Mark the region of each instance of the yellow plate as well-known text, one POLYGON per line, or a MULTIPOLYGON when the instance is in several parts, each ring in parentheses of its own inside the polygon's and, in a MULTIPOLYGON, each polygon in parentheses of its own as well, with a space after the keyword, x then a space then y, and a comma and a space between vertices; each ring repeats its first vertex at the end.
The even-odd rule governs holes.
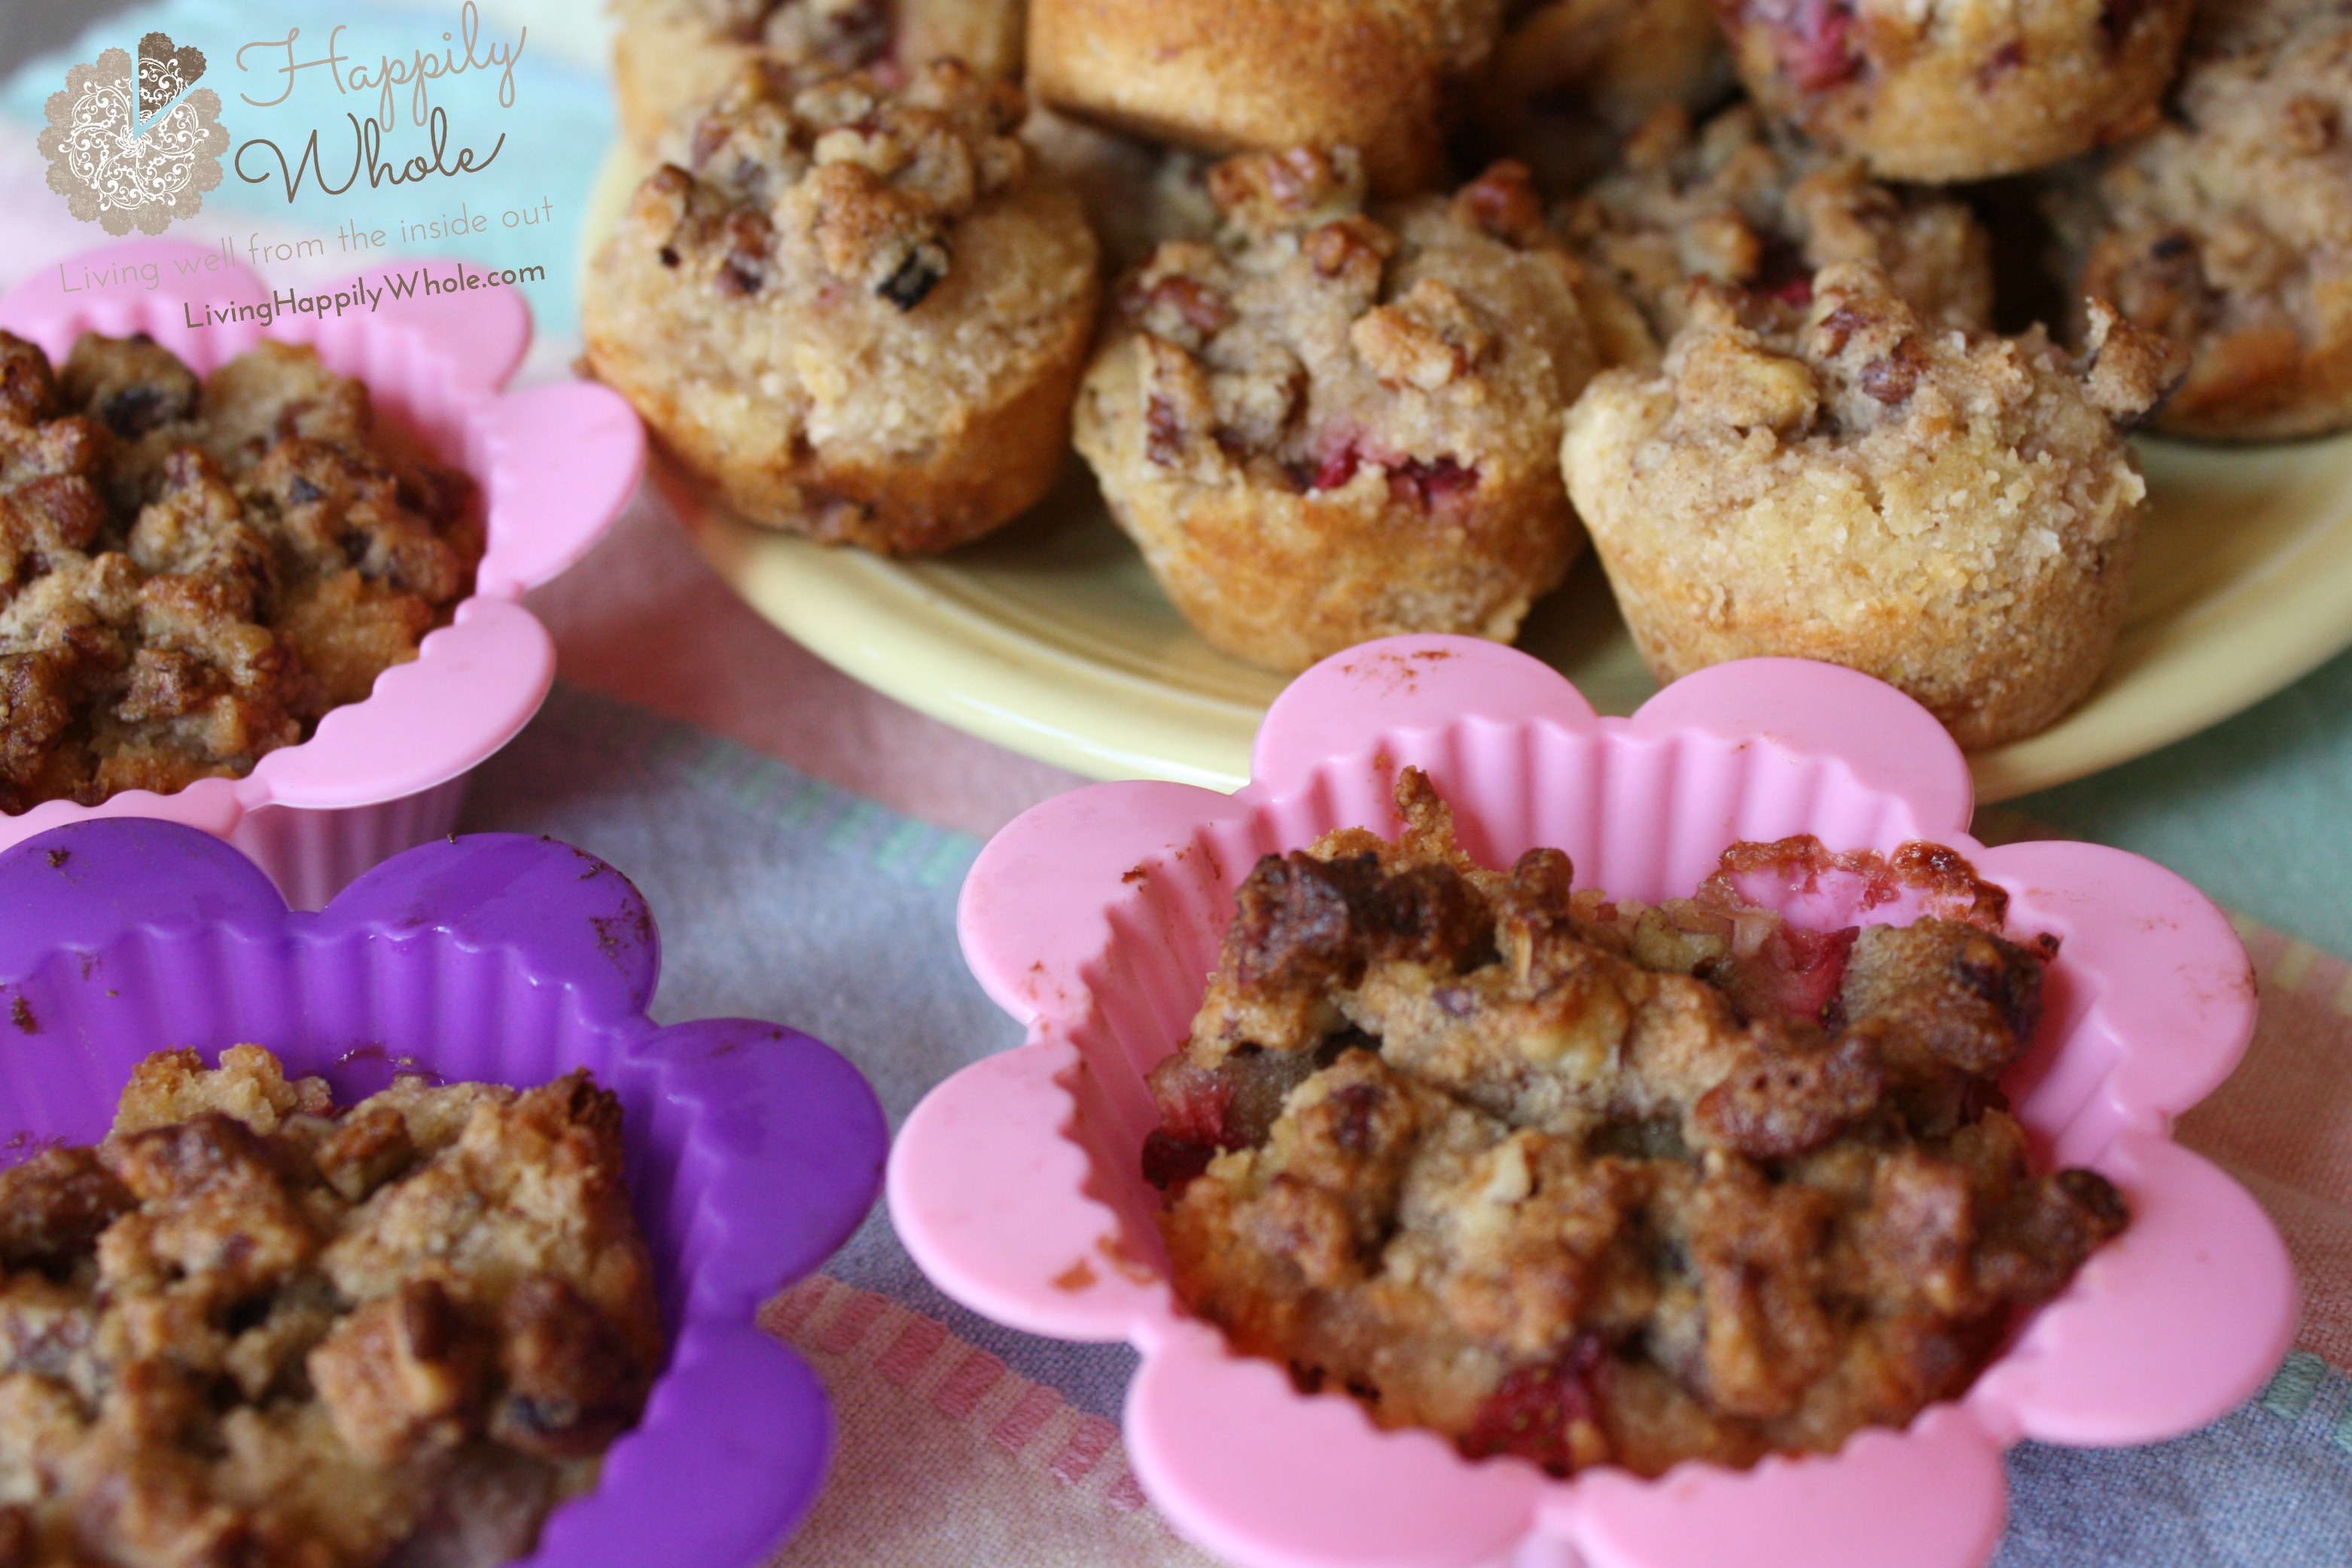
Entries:
MULTIPOLYGON (((1283 679, 1214 653, 1189 631, 1079 473, 1004 533, 938 559, 897 562, 773 534, 703 506, 670 474, 662 484, 710 563, 768 619, 831 664, 910 706, 1010 748, 1095 778, 1164 778, 1230 789, 1247 779, 1249 742, 1283 679)), ((2141 442, 2154 504, 2126 626, 2111 669, 2086 704, 2042 735, 1972 758, 1980 800, 1998 801, 2074 779, 2144 754, 2242 711, 2352 643, 2352 437, 2240 450, 2141 442)), ((1617 614, 1598 566, 1588 557, 1561 591, 1536 607, 1518 643, 1561 671, 1603 712, 1628 713, 1655 689, 1617 614)), ((604 232, 631 183, 618 158, 608 162, 592 234, 604 232)))

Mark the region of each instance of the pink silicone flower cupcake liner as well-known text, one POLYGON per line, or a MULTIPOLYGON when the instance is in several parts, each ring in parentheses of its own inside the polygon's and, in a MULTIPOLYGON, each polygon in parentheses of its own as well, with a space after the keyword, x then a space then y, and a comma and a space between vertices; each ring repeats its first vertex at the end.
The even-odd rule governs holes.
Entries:
POLYGON ((132 818, 66 825, 0 853, 0 1008, 15 1023, 0 1034, 0 1164, 16 1162, 49 1142, 101 1139, 133 1066, 150 1051, 259 1043, 278 1053, 290 1075, 324 1074, 343 1103, 384 1086, 396 1061, 442 1078, 531 1087, 583 1066, 623 1101, 630 1194, 654 1258, 669 1359, 639 1425, 607 1451, 596 1490, 550 1517, 532 1568, 748 1568, 773 1548, 812 1506, 825 1474, 834 1427, 824 1388, 806 1364, 755 1326, 761 1302, 814 1270, 864 1218, 879 1186, 887 1130, 875 1093, 852 1065, 809 1036, 755 1019, 707 1019, 658 1028, 645 1014, 659 972, 659 936, 639 893, 612 867, 564 844, 521 835, 481 835, 424 845, 378 865, 317 914, 294 913, 246 858, 186 826, 132 818))
MULTIPOLYGON (((0 325, 60 361, 81 332, 148 333, 202 375, 267 338, 314 345, 326 366, 365 382, 377 412, 420 436, 441 461, 465 468, 481 487, 488 539, 472 595, 422 645, 417 659, 383 673, 367 699, 330 712, 309 740, 266 756, 245 779, 204 780, 169 796, 130 790, 92 808, 56 800, 0 821, 0 848, 67 822, 122 814, 177 821, 229 841, 254 857, 296 905, 314 908, 384 856, 447 832, 456 823, 467 773, 517 735, 544 699, 555 671, 552 641, 519 600, 581 559, 605 533, 634 490, 645 462, 643 430, 632 409, 608 389, 578 382, 503 392, 531 339, 529 308, 511 287, 397 297, 376 273, 363 274, 373 305, 350 281, 278 291, 213 250, 164 240, 102 246, 35 276, 0 298, 0 325), (273 298, 305 302, 268 323, 236 319, 235 308, 273 298), (128 283, 152 266, 154 287, 128 283)), ((423 269, 436 277, 456 267, 436 263, 423 269)))
MULTIPOLYGON (((1270 710, 1255 746, 1253 783, 1231 797, 1176 784, 1087 787, 1035 808, 995 837, 972 870, 961 904, 964 953, 985 988, 1030 1030, 1024 1046, 960 1072, 919 1105, 893 1150, 887 1192, 895 1224, 915 1259, 949 1294, 1008 1325, 1064 1339, 1130 1342, 1143 1356, 1126 1404, 1126 1431, 1139 1479, 1179 1531, 1252 1568, 1513 1563, 1630 1568, 1969 1568, 1990 1560, 2004 1522, 2003 1449, 2023 1438, 2088 1446, 2147 1442, 2195 1429, 2250 1396, 2286 1350, 2297 1300, 2286 1251, 2259 1207, 2225 1175, 2169 1140, 2171 1121, 2226 1077, 2252 1036, 2255 994, 2246 957, 2221 914, 2181 879, 2132 854, 2081 842, 1985 847, 1969 837, 1970 779, 1960 753, 1925 709, 1870 677, 1804 661, 1748 660, 1689 676, 1625 719, 1599 717, 1569 683, 1528 656, 1478 640, 1421 635, 1360 646, 1303 674, 1270 710), (1690 1462, 1653 1481, 1605 1467, 1560 1481, 1513 1458, 1472 1463, 1431 1432, 1381 1430, 1345 1395, 1303 1396, 1273 1363, 1239 1357, 1173 1301, 1139 1152, 1159 1117, 1142 1077, 1187 1034, 1242 879, 1262 854, 1302 847, 1338 826, 1397 830, 1391 788, 1403 766, 1423 768, 1454 808, 1466 850, 1492 866, 1540 844, 1568 851, 1581 885, 1646 902, 1690 894, 1731 842, 1815 834, 1832 852, 1948 844, 2010 894, 2011 932, 2058 936, 2042 1032, 2005 1086, 2042 1155, 2102 1172, 2126 1194, 2134 1218, 1957 1401, 1930 1407, 1906 1429, 1866 1430, 1834 1455, 1769 1458, 1748 1472, 1690 1462)), ((1744 888, 1808 923, 1847 915, 1857 889, 1825 876, 1813 885, 1744 888)))

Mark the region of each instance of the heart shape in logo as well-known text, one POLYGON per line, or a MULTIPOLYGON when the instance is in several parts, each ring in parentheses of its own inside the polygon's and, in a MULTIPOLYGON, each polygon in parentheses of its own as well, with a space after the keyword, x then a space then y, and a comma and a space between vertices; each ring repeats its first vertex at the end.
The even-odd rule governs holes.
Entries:
POLYGON ((133 129, 134 136, 166 113, 205 73, 207 60, 201 50, 193 46, 175 47, 170 37, 158 29, 144 36, 139 44, 137 58, 137 122, 133 129))

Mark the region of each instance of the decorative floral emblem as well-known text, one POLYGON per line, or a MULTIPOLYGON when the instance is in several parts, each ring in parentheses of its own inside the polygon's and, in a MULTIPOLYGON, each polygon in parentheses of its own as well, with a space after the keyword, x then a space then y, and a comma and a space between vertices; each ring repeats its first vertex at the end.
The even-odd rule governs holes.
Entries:
POLYGON ((124 235, 134 226, 151 235, 199 212, 204 193, 216 187, 222 177, 220 156, 228 147, 228 133, 217 123, 222 103, 216 92, 192 85, 205 72, 205 56, 194 47, 175 47, 168 35, 155 30, 141 39, 136 60, 121 48, 105 50, 95 63, 71 67, 65 89, 49 96, 39 149, 49 162, 48 186, 68 198, 74 217, 100 223, 109 235, 124 235))

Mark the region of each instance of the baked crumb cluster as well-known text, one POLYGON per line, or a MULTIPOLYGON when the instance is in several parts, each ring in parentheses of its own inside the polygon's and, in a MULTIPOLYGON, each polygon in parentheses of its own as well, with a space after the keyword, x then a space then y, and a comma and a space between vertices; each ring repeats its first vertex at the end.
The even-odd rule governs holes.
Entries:
POLYGON ((1177 602, 1213 645, 1290 670, 1370 637, 1412 629, 1468 631, 1507 639, 1533 598, 1557 583, 1581 542, 1550 456, 1560 415, 1601 362, 1585 307, 1601 288, 1550 235, 1525 170, 1500 163, 1455 194, 1368 207, 1360 163, 1352 155, 1298 151, 1244 155, 1213 168, 1208 182, 1224 226, 1217 240, 1165 243, 1128 283, 1082 392, 1076 435, 1114 511, 1177 602))
POLYGON ((110 1136, 97 1147, 51 1147, 0 1175, 0 1558, 12 1564, 120 1563, 142 1568, 357 1568, 381 1563, 488 1564, 527 1554, 552 1506, 592 1487, 604 1448, 635 1422, 664 1354, 649 1262, 626 1200, 619 1103, 582 1071, 530 1092, 404 1078, 357 1104, 337 1108, 321 1079, 287 1080, 270 1051, 240 1045, 208 1071, 193 1051, 150 1056, 125 1090, 110 1136))
POLYGON ((940 60, 893 93, 868 75, 813 73, 767 62, 745 71, 694 129, 687 162, 666 165, 646 183, 596 266, 583 319, 592 367, 634 401, 660 437, 750 517, 824 538, 891 551, 938 550, 997 525, 1033 503, 1051 483, 1066 446, 1066 408, 1096 311, 1097 251, 1074 194, 1035 171, 1014 131, 1026 110, 1019 89, 940 60))
POLYGON ((1616 278, 1639 304, 1662 342, 1687 322, 1689 287, 1701 278, 1803 306, 1820 268, 1837 263, 1870 263, 1884 270, 1897 291, 1928 320, 1982 331, 1992 323, 1993 285, 1989 236, 1965 203, 1932 192, 1891 187, 1868 177, 1858 160, 1829 156, 1786 139, 1776 144, 1754 109, 1740 104, 1696 128, 1679 109, 1664 110, 1622 143, 1620 166, 1562 206, 1557 217, 1563 235, 1616 278))
POLYGON ((1655 373, 1608 371, 1572 413, 1563 450, 1568 482, 1646 658, 1668 678, 1724 660, 1763 653, 1816 657, 1858 668, 1896 685, 1935 712, 1964 747, 1992 746, 2040 729, 2073 706, 2099 676, 2121 626, 2146 485, 2113 424, 2146 411, 2178 372, 2167 345, 2100 311, 2094 352, 2073 362, 2034 331, 2016 340, 1959 331, 1925 322, 1874 267, 1844 264, 1822 269, 1802 310, 1713 290, 1695 294, 1690 319, 1655 373))
POLYGON ((2175 341, 2192 355, 2186 381, 2158 416, 2158 427, 2200 437, 2243 440, 2313 434, 2352 423, 2352 8, 2312 0, 2250 0, 2201 13, 2170 113, 2161 129, 2055 181, 2048 200, 2078 291, 2109 299, 2128 319, 2175 341))
POLYGON ((756 295, 766 286, 778 228, 810 237, 826 278, 875 294, 901 310, 913 310, 947 276, 954 263, 947 232, 956 221, 1021 178, 1027 167, 1026 150, 1013 134, 1025 110, 1017 89, 945 64, 923 72, 902 96, 887 93, 871 79, 850 75, 803 81, 757 72, 744 78, 694 131, 689 172, 664 170, 656 184, 678 218, 663 265, 694 267, 722 296, 756 295))
POLYGON ((2047 948, 2000 936, 2005 899, 1948 852, 1912 845, 1891 859, 1843 857, 1886 885, 1923 890, 1933 913, 1908 925, 1807 932, 1739 899, 1734 874, 1828 866, 1813 841, 1736 846, 1698 896, 1651 908, 1571 888, 1573 868, 1559 851, 1533 850, 1505 873, 1481 870, 1455 847, 1449 813, 1411 768, 1397 787, 1406 828, 1394 842, 1349 829, 1252 872, 1190 1039, 1150 1080, 1164 1122, 1144 1150, 1180 1297, 1247 1353, 1285 1362, 1303 1388, 1349 1392, 1384 1426, 1433 1427, 1472 1457, 1514 1454, 1559 1474, 1610 1463, 1652 1477, 1689 1458, 1745 1466, 1773 1451, 1831 1451, 1864 1425, 1896 1425, 1966 1387, 2022 1311, 2053 1297, 2127 1218, 2114 1187, 2088 1170, 2038 1176, 1996 1082, 2034 1034, 2047 948))
POLYGON ((387 448, 375 430, 364 386, 325 371, 311 350, 266 342, 203 380, 152 340, 83 336, 58 369, 35 345, 0 332, 0 810, 17 812, 52 799, 94 804, 125 789, 170 793, 203 778, 243 775, 271 750, 300 741, 330 708, 365 698, 383 670, 414 657, 418 642, 467 593, 484 545, 469 480, 387 448))

